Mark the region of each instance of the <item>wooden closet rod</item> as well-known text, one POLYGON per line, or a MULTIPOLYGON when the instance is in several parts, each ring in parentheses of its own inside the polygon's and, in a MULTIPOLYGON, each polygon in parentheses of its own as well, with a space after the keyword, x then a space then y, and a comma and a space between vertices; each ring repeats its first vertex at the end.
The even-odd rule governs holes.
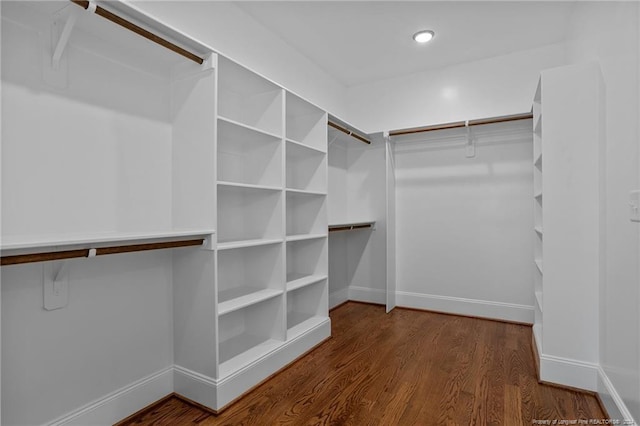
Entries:
MULTIPOLYGON (((124 253, 174 248, 194 246, 199 246, 204 243, 204 239, 193 239, 187 240, 164 242, 116 246, 95 248, 95 256, 124 253)), ((90 257, 90 249, 82 249, 52 252, 47 252, 8 256, 1 256, 1 266, 38 262, 69 259, 73 258, 90 257)))
MULTIPOLYGON (((145 38, 187 58, 199 64, 203 64, 204 59, 158 36, 123 18, 106 10, 100 6, 96 6, 95 13, 100 16, 129 30, 145 38)), ((85 10, 89 8, 90 2, 85 0, 71 0, 71 2, 85 9, 85 10)))
POLYGON ((432 131, 456 128, 462 128, 467 126, 471 126, 506 122, 529 119, 533 118, 533 114, 529 112, 525 113, 502 116, 480 119, 465 121, 454 122, 421 127, 402 129, 391 131, 389 132, 389 136, 398 136, 432 131))
POLYGON ((342 126, 330 121, 328 121, 328 125, 350 136, 367 144, 371 144, 371 141, 362 136, 359 135, 342 126))

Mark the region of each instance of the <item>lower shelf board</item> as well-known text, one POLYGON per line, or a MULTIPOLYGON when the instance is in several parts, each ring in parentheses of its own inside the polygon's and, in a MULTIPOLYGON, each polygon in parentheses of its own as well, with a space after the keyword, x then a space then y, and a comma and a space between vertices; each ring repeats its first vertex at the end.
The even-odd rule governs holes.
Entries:
POLYGON ((324 317, 298 313, 290 313, 287 317, 287 340, 290 340, 299 336, 309 330, 317 326, 328 319, 328 317, 324 317))
POLYGON ((323 280, 327 278, 327 275, 298 274, 287 274, 287 291, 290 291, 310 285, 323 280))
POLYGON ((247 334, 243 334, 221 342, 219 350, 220 352, 220 358, 223 362, 219 365, 219 378, 222 379, 259 358, 263 357, 279 347, 284 343, 283 341, 247 334))
POLYGON ((277 296, 282 294, 283 290, 254 288, 248 287, 242 287, 221 291, 219 294, 218 315, 222 315, 260 302, 277 296))

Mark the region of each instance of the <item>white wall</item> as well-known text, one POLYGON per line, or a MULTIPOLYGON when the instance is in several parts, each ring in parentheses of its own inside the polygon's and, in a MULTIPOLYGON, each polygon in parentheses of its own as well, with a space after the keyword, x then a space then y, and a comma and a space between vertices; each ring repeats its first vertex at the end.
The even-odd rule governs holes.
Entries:
POLYGON ((473 130, 477 146, 476 158, 465 158, 466 132, 459 130, 429 133, 407 140, 398 139, 396 145, 397 305, 528 322, 533 320, 533 288, 532 145, 531 122, 527 120, 516 124, 484 126, 473 130))
MULTIPOLYGON (((636 420, 640 422, 640 300, 638 269, 640 265, 639 238, 639 225, 629 221, 628 194, 630 190, 640 188, 638 160, 638 48, 638 4, 634 2, 584 2, 577 7, 569 26, 568 58, 571 63, 597 59, 600 63, 606 88, 606 237, 606 281, 600 293, 600 365, 636 420)), ((608 400, 606 388, 600 390, 608 400)), ((611 412, 614 417, 619 414, 611 412)))
POLYGON ((264 76, 337 116, 344 116, 346 112, 345 104, 345 88, 331 76, 231 2, 214 1, 133 1, 129 2, 140 10, 208 45, 219 53, 264 76))
POLYGON ((53 311, 43 310, 43 263, 2 267, 2 425, 34 425, 49 422, 148 375, 155 373, 173 364, 171 288, 171 251, 150 253, 117 255, 69 261, 69 303, 65 308, 53 311))
POLYGON ((538 75, 540 70, 564 64, 566 51, 561 43, 544 47, 457 65, 349 88, 347 94, 348 120, 368 133, 456 121, 526 112, 530 111, 538 75))
MULTIPOLYGON (((172 228, 172 145, 168 80, 132 65, 124 67, 104 52, 111 49, 77 28, 66 51, 60 74, 68 83, 58 86, 45 83, 42 70, 46 68, 39 38, 50 30, 48 13, 32 2, 3 2, 2 9, 2 122, 2 237, 22 235, 35 238, 50 234, 74 234, 172 228)), ((31 425, 49 422, 173 365, 172 318, 172 258, 169 252, 118 255, 68 261, 68 304, 57 311, 43 310, 44 263, 1 267, 2 356, 2 425, 31 425)), ((117 416, 123 416, 171 392, 169 384, 156 393, 150 392, 142 400, 129 393, 117 416)))

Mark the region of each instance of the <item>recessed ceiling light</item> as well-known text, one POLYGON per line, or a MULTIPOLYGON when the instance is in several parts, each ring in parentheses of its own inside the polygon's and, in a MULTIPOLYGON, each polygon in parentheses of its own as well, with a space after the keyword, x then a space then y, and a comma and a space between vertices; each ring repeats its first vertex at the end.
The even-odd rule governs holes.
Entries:
POLYGON ((423 30, 414 34, 413 37, 414 40, 419 43, 426 43, 430 41, 434 36, 435 35, 434 31, 428 30, 423 30))

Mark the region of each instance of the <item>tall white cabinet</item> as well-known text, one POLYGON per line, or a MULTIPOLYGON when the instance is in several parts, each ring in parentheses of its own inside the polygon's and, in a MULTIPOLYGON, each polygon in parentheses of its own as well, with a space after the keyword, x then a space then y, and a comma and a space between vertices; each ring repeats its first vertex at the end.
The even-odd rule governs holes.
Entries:
POLYGON ((597 384, 598 341, 599 291, 604 282, 605 264, 604 259, 605 203, 604 180, 604 121, 603 117, 604 89, 598 64, 590 63, 550 69, 542 72, 533 103, 534 127, 534 255, 535 319, 533 327, 541 380, 595 391, 597 384))

